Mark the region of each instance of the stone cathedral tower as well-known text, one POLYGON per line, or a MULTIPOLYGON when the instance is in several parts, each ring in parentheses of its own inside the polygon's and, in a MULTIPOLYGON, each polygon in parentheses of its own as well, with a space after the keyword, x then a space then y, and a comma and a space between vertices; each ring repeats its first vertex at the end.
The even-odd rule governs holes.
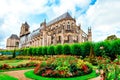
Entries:
POLYGON ((88 41, 92 41, 92 33, 91 28, 92 27, 88 28, 88 41))
POLYGON ((20 37, 24 36, 25 35, 30 33, 29 28, 29 26, 26 21, 24 24, 22 24, 20 32, 20 37))

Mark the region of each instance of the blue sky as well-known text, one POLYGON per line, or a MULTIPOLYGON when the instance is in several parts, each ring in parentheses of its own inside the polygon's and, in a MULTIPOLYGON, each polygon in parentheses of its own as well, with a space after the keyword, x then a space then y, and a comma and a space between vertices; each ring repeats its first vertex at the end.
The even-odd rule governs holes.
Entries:
POLYGON ((8 39, 11 34, 16 34, 19 36, 21 24, 27 21, 30 26, 30 31, 32 31, 40 26, 40 24, 45 18, 47 22, 48 22, 64 13, 68 11, 71 15, 72 17, 76 18, 76 22, 77 24, 81 24, 81 27, 86 33, 89 26, 90 27, 91 25, 92 30, 93 40, 94 42, 103 40, 108 36, 114 34, 118 36, 116 37, 120 37, 120 15, 119 17, 120 12, 119 10, 120 8, 119 3, 120 5, 120 0, 0 0, 0 48, 5 48, 7 37, 8 39))

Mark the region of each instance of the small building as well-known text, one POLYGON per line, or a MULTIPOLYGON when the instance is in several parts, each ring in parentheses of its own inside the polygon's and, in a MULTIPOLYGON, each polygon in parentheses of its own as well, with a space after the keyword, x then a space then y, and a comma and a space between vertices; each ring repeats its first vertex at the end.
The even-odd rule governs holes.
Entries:
POLYGON ((6 46, 7 50, 14 50, 14 49, 19 47, 19 38, 16 34, 12 34, 7 40, 6 46))

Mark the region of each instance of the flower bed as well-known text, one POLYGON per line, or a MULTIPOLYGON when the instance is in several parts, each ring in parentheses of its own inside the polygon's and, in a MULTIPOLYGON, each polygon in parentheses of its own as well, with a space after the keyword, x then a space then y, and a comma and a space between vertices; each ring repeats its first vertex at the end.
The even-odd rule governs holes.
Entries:
POLYGON ((56 58, 52 58, 49 60, 45 62, 40 63, 42 64, 38 64, 38 66, 34 69, 34 73, 37 75, 45 77, 49 77, 60 78, 71 77, 80 76, 88 74, 92 72, 92 68, 88 65, 92 65, 91 64, 80 59, 75 58, 77 57, 68 56, 68 57, 66 56, 64 57, 56 58))
POLYGON ((17 68, 23 68, 34 67, 38 64, 34 62, 27 62, 29 63, 19 64, 16 66, 12 66, 8 64, 4 64, 0 65, 0 70, 12 69, 17 68))

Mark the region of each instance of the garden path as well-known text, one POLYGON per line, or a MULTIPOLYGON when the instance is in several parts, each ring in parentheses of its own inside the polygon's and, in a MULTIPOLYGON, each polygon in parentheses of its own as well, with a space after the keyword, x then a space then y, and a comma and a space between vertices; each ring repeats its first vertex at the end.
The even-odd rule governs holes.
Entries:
POLYGON ((29 69, 27 70, 20 70, 14 71, 4 72, 4 73, 14 77, 17 78, 19 79, 17 80, 31 80, 33 79, 26 78, 24 75, 25 72, 33 69, 29 69))
POLYGON ((98 77, 90 79, 91 80, 101 80, 101 77, 99 75, 98 77))

